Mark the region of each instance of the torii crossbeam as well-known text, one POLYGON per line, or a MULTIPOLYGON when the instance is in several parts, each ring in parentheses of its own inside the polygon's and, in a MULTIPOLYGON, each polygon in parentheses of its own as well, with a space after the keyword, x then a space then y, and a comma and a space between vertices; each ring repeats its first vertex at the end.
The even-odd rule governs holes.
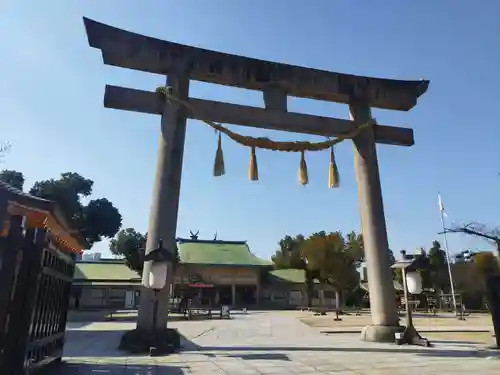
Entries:
MULTIPOLYGON (((324 136, 337 136, 350 132, 360 125, 372 120, 370 107, 407 111, 416 105, 418 99, 428 88, 429 80, 406 81, 349 75, 249 58, 178 44, 133 33, 84 18, 84 22, 90 46, 101 50, 104 64, 167 76, 167 83, 176 97, 190 104, 196 110, 192 112, 177 104, 172 103, 153 92, 106 85, 104 107, 152 114, 161 115, 161 133, 156 176, 149 224, 147 249, 153 249, 162 238, 167 248, 174 246, 177 221, 183 153, 187 118, 324 136), (200 81, 262 91, 265 108, 237 105, 189 97, 189 80, 200 81), (348 104, 350 120, 287 112, 287 96, 292 96, 348 104)), ((388 242, 375 143, 403 146, 414 145, 413 129, 380 125, 374 125, 363 130, 353 138, 357 181, 362 223, 362 228, 369 283, 372 324, 363 330, 363 338, 368 341, 394 341, 394 332, 401 331, 395 303, 392 277, 389 267, 388 242)), ((157 319, 153 319, 153 295, 147 290, 142 291, 138 327, 150 328, 154 320, 160 329, 166 326, 168 303, 168 287, 161 293, 157 319)), ((145 263, 144 275, 149 275, 150 264, 145 263)))

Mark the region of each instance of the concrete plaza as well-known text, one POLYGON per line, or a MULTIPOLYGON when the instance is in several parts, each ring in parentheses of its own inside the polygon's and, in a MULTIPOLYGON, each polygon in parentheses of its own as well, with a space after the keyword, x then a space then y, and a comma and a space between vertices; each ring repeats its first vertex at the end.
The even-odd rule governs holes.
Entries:
POLYGON ((472 342, 436 341, 434 348, 424 348, 360 342, 358 333, 345 333, 325 334, 319 329, 307 326, 298 319, 305 313, 293 312, 256 312, 247 314, 236 314, 232 320, 189 321, 173 322, 171 326, 177 328, 187 339, 181 353, 163 357, 128 356, 116 350, 122 332, 135 326, 134 322, 121 322, 69 323, 64 363, 54 374, 67 375, 91 375, 100 374, 121 375, 230 374, 254 375, 261 374, 333 374, 337 375, 352 374, 388 374, 443 374, 465 374, 476 372, 486 375, 498 374, 500 370, 500 357, 497 352, 485 349, 483 345, 472 342))

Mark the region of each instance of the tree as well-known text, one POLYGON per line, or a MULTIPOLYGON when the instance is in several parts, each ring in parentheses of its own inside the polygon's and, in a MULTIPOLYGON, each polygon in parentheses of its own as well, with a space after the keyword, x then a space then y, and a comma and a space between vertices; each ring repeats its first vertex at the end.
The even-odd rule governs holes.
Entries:
POLYGON ((346 245, 347 247, 347 251, 356 264, 357 269, 365 260, 364 246, 363 242, 363 238, 362 234, 358 234, 353 231, 346 235, 347 241, 346 245))
POLYGON ((306 294, 308 307, 312 307, 312 299, 314 287, 314 276, 308 267, 304 257, 301 251, 301 245, 305 240, 304 235, 300 234, 294 237, 287 235, 279 241, 279 249, 271 258, 277 269, 300 269, 304 271, 306 283, 306 294))
POLYGON ((304 252, 308 260, 308 264, 312 269, 317 270, 321 281, 325 282, 333 286, 340 292, 352 289, 359 284, 359 274, 356 269, 359 258, 353 256, 353 251, 348 244, 340 232, 333 232, 328 234, 312 235, 304 244, 304 252))
POLYGON ((279 241, 279 249, 271 258, 277 269, 288 269, 292 268, 297 269, 305 269, 305 263, 303 258, 300 252, 300 244, 305 240, 303 235, 300 234, 294 237, 287 235, 279 241))
POLYGON ((108 238, 112 238, 117 232, 120 229, 122 221, 122 217, 117 208, 116 209, 109 200, 105 198, 100 198, 98 199, 92 200, 82 209, 83 221, 85 226, 82 230, 88 242, 93 244, 93 243, 101 241, 103 237, 108 238))
POLYGON ((142 275, 143 265, 143 260, 147 239, 147 235, 144 235, 132 228, 127 228, 119 231, 114 239, 111 240, 109 246, 111 253, 116 256, 124 257, 125 263, 130 269, 135 271, 140 275, 142 275))
POLYGON ((452 264, 453 279, 457 293, 461 294, 462 298, 466 305, 475 305, 480 309, 484 298, 486 290, 486 279, 492 275, 498 275, 500 272, 499 266, 495 256, 492 252, 480 252, 472 255, 469 259, 465 259, 461 262, 452 264))
POLYGON ((22 173, 14 170, 10 170, 6 169, 0 172, 0 181, 1 181, 10 185, 17 189, 18 189, 22 191, 24 185, 25 179, 22 173))
POLYGON ((358 286, 360 277, 357 268, 364 259, 364 249, 361 235, 354 232, 348 233, 345 239, 339 231, 326 234, 325 230, 311 234, 306 240, 302 234, 295 237, 286 236, 279 242, 280 248, 272 258, 276 268, 290 268, 303 269, 306 277, 307 297, 308 306, 312 306, 312 300, 314 280, 331 285, 337 290, 337 303, 342 293, 353 289, 358 286))
POLYGON ((39 197, 57 202, 60 206, 67 217, 82 234, 84 236, 90 247, 95 243, 101 241, 103 237, 107 238, 111 238, 117 233, 121 226, 122 220, 122 216, 109 200, 102 198, 89 201, 87 205, 81 204, 81 199, 89 197, 91 195, 94 182, 81 176, 77 173, 63 173, 59 179, 53 179, 36 182, 30 190, 30 194, 39 197))
MULTIPOLYGON (((122 257, 127 267, 141 275, 142 275, 144 262, 145 251, 147 240, 147 233, 143 234, 132 228, 127 228, 119 231, 115 237, 110 242, 109 247, 112 254, 119 257, 122 257)), ((174 259, 173 266, 175 271, 176 265, 180 263, 180 259, 177 245, 174 250, 174 259)))
POLYGON ((494 254, 490 252, 482 252, 474 254, 472 258, 472 263, 475 269, 484 281, 488 277, 494 275, 498 275, 500 272, 500 268, 494 254))
POLYGON ((390 249, 388 250, 389 254, 389 265, 392 266, 396 261, 396 259, 392 250, 390 249))
POLYGON ((446 252, 442 249, 439 241, 433 241, 432 246, 429 250, 428 255, 431 282, 436 293, 440 294, 441 290, 449 286, 449 280, 447 272, 447 259, 446 252))
POLYGON ((432 270, 431 263, 427 252, 424 247, 420 247, 419 252, 415 257, 418 262, 418 271, 422 278, 422 287, 425 289, 432 289, 434 285, 434 281, 432 275, 433 275, 432 270))
POLYGON ((471 223, 461 226, 457 226, 453 228, 449 229, 445 229, 444 233, 462 233, 484 239, 495 245, 497 252, 497 260, 500 265, 500 229, 489 229, 485 226, 481 224, 475 223, 471 223))
POLYGON ((307 261, 307 267, 317 280, 323 283, 331 285, 336 289, 336 295, 337 305, 339 305, 341 297, 345 292, 350 292, 359 285, 360 276, 357 271, 357 267, 360 262, 360 257, 362 246, 357 241, 362 238, 355 234, 349 234, 347 242, 339 231, 327 234, 323 232, 316 233, 309 237, 301 246, 301 250, 307 261))

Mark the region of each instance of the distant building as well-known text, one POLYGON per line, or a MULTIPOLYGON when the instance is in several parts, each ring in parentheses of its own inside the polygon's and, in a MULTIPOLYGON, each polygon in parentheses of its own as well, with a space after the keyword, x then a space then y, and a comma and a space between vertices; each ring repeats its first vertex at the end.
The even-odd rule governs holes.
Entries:
POLYGON ((88 262, 95 261, 99 261, 101 258, 102 254, 100 253, 89 253, 87 254, 83 254, 81 260, 86 261, 90 261, 88 262))
MULTIPOLYGON (((307 305, 305 277, 304 271, 296 269, 286 270, 274 270, 272 262, 258 258, 251 253, 246 241, 233 241, 184 239, 178 240, 180 263, 177 268, 175 278, 174 296, 188 295, 198 300, 199 304, 217 306, 223 304, 242 307, 290 308, 307 305)), ((75 308, 132 308, 137 307, 142 286, 140 276, 125 265, 122 260, 97 258, 99 259, 83 260, 77 263, 74 278, 72 303, 75 308)), ((335 290, 331 286, 315 283, 313 299, 313 305, 335 306, 335 290)))

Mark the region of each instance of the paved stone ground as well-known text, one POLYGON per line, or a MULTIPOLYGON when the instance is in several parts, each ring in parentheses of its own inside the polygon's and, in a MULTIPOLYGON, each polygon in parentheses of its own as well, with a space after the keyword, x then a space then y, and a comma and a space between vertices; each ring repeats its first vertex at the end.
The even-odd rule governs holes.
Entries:
MULTIPOLYGON (((476 313, 466 316, 465 320, 458 320, 455 314, 447 313, 441 313, 436 316, 420 312, 413 314, 413 323, 420 332, 451 331, 489 331, 493 332, 492 320, 489 314, 476 313)), ((296 312, 298 318, 304 323, 323 332, 340 333, 338 332, 350 333, 361 332, 362 327, 370 323, 371 318, 368 312, 363 312, 362 316, 348 315, 342 316, 342 321, 334 321, 331 315, 325 316, 314 316, 309 312, 296 312)), ((406 316, 401 316, 401 324, 405 324, 406 316)))
POLYGON ((171 323, 191 342, 186 342, 185 350, 178 354, 157 358, 126 356, 115 349, 122 331, 135 327, 133 322, 74 323, 69 325, 65 353, 65 364, 54 374, 65 375, 94 375, 98 374, 121 375, 139 375, 214 374, 222 375, 295 374, 376 375, 381 374, 394 375, 467 374, 475 372, 485 375, 500 374, 500 358, 497 353, 483 349, 471 343, 437 342, 435 348, 399 347, 394 345, 365 343, 361 342, 358 334, 342 334, 324 335, 300 322, 293 312, 252 312, 248 315, 237 315, 231 320, 196 321, 171 323))

